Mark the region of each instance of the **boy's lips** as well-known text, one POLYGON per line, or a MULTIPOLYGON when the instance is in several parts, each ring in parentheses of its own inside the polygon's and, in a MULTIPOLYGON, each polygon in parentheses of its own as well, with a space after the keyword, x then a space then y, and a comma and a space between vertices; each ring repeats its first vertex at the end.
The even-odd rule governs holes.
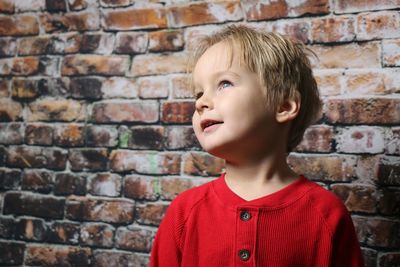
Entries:
POLYGON ((224 121, 219 121, 211 119, 206 119, 202 120, 200 124, 203 131, 217 124, 222 124, 223 122, 224 121))

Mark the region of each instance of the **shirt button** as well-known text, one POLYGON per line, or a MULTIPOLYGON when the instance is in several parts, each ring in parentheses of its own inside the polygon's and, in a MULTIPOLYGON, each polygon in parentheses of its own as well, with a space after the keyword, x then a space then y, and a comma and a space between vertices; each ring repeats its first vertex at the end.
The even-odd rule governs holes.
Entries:
POLYGON ((247 250, 244 249, 239 251, 239 256, 242 261, 247 261, 250 257, 250 252, 247 250))
POLYGON ((241 211, 240 215, 240 219, 243 221, 247 221, 250 220, 251 216, 251 214, 247 211, 241 211))

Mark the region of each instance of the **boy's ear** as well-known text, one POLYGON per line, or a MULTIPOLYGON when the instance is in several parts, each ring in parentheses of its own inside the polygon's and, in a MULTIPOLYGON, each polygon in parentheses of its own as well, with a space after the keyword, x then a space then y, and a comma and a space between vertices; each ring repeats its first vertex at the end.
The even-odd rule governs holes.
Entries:
POLYGON ((277 122, 282 123, 290 121, 296 118, 299 112, 301 103, 300 102, 300 98, 298 97, 293 98, 295 99, 286 99, 278 108, 278 110, 276 114, 276 118, 277 122))

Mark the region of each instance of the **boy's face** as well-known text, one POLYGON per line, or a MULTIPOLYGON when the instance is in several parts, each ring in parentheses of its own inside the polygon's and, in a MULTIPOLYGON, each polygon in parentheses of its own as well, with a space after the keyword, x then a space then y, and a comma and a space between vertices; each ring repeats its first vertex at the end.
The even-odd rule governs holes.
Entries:
POLYGON ((231 66, 229 48, 227 44, 220 42, 207 49, 198 61, 193 71, 196 99, 196 107, 192 120, 194 131, 201 145, 206 151, 215 156, 228 160, 234 160, 247 155, 257 156, 256 154, 271 152, 275 138, 279 138, 278 124, 273 112, 268 112, 264 95, 257 74, 248 70, 243 66, 239 66, 238 53, 234 51, 231 66), (215 124, 208 126, 207 120, 212 120, 215 124))

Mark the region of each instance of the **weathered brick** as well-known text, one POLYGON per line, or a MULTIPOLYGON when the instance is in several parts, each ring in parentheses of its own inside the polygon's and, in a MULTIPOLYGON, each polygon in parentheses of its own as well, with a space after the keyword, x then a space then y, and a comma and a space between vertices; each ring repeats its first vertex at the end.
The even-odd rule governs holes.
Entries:
POLYGON ((23 142, 24 136, 23 137, 24 128, 22 124, 18 123, 0 123, 0 144, 5 144, 9 145, 16 144, 20 144, 23 142))
POLYGON ((129 79, 121 77, 113 77, 107 79, 103 81, 102 86, 102 90, 103 98, 136 98, 137 96, 137 88, 134 79, 129 79))
POLYGON ((221 28, 221 27, 217 25, 202 25, 204 26, 190 27, 186 28, 185 31, 184 36, 185 46, 188 51, 191 51, 198 46, 199 40, 200 39, 215 32, 222 29, 221 28))
POLYGON ((137 205, 136 208, 137 221, 141 224, 151 225, 155 225, 158 226, 161 222, 166 212, 169 205, 170 204, 164 203, 155 203, 153 202, 149 203, 149 202, 143 205, 137 205))
POLYGON ((356 124, 393 124, 400 123, 400 115, 399 111, 400 107, 400 99, 394 98, 375 98, 331 99, 327 100, 325 107, 325 117, 329 123, 356 124))
POLYGON ((311 29, 312 41, 316 43, 344 42, 354 41, 355 37, 355 32, 354 21, 353 17, 349 17, 343 16, 345 17, 339 17, 321 18, 313 19, 311 23, 311 29))
POLYGON ((28 190, 37 192, 42 193, 49 193, 52 191, 54 182, 53 181, 53 173, 49 171, 44 170, 32 169, 34 170, 26 169, 25 169, 22 176, 22 189, 24 190, 28 190))
POLYGON ((399 247, 400 243, 400 239, 398 238, 400 234, 400 222, 396 221, 378 217, 353 217, 353 220, 360 243, 369 246, 385 248, 395 248, 399 247))
POLYGON ((138 54, 146 52, 149 40, 148 34, 144 32, 130 32, 126 33, 124 32, 120 32, 116 34, 116 39, 115 52, 125 54, 138 54))
POLYGON ((18 1, 14 1, 15 5, 15 11, 19 12, 36 11, 40 11, 45 9, 45 0, 38 0, 24 1, 20 1, 16 0, 18 1))
POLYGON ((44 241, 47 236, 47 230, 48 230, 44 220, 40 219, 25 218, 21 218, 18 222, 16 226, 16 238, 18 239, 32 241, 44 241))
POLYGON ((58 14, 42 13, 40 16, 40 21, 43 26, 46 33, 54 33, 70 31, 83 31, 98 30, 100 27, 100 20, 98 12, 94 10, 90 12, 71 12, 63 14, 58 14))
POLYGON ((14 56, 16 52, 17 45, 15 44, 17 43, 15 38, 9 37, 2 37, 4 38, 0 38, 0 56, 14 56))
POLYGON ((189 175, 208 176, 216 176, 220 174, 224 170, 225 164, 224 160, 202 152, 191 152, 186 154, 183 158, 184 169, 184 173, 189 175))
POLYGON ((125 177, 124 182, 124 196, 130 198, 140 200, 155 200, 158 198, 160 191, 160 183, 159 179, 153 177, 149 177, 134 175, 130 175, 125 177))
POLYGON ((89 3, 90 0, 68 0, 68 5, 70 10, 78 11, 79 10, 86 9, 88 7, 89 3))
POLYGON ((75 78, 71 79, 70 86, 71 93, 73 97, 77 99, 98 100, 102 98, 102 80, 98 78, 93 78, 86 77, 82 78, 75 78))
POLYGON ((85 195, 86 193, 86 177, 83 175, 76 174, 70 173, 57 173, 55 177, 54 186, 54 194, 57 195, 72 195, 70 194, 79 195, 85 195))
POLYGON ((60 76, 59 66, 60 60, 60 58, 58 57, 43 56, 41 57, 40 57, 38 73, 45 76, 52 76, 50 77, 60 76))
POLYGON ((140 101, 142 102, 134 101, 110 101, 106 102, 98 102, 93 105, 92 118, 93 121, 99 123, 106 123, 115 122, 119 123, 124 122, 136 122, 153 123, 159 121, 159 104, 154 101, 140 101))
POLYGON ((54 130, 52 125, 49 125, 41 123, 30 123, 26 125, 25 132, 25 142, 30 145, 49 145, 53 144, 53 140, 54 130))
POLYGON ((380 58, 381 58, 380 54, 379 45, 375 42, 366 42, 368 43, 359 44, 355 43, 338 45, 330 46, 323 46, 315 45, 310 47, 315 54, 318 55, 318 59, 310 58, 312 62, 314 67, 321 68, 376 68, 381 67, 380 58))
POLYGON ((181 157, 179 153, 165 152, 141 151, 119 150, 112 151, 110 156, 111 164, 111 169, 117 172, 134 171, 138 173, 147 174, 179 174, 180 170, 180 163, 181 157))
POLYGON ((56 54, 75 53, 79 51, 81 42, 82 36, 75 33, 68 33, 64 34, 59 34, 56 36, 37 36, 21 38, 18 41, 18 55, 29 55, 52 54, 56 54))
POLYGON ((20 187, 21 181, 21 173, 19 170, 7 169, 0 168, 0 190, 16 190, 20 187))
POLYGON ((24 258, 25 244, 23 243, 11 241, 0 241, 0 264, 9 265, 21 265, 23 262, 24 258))
POLYGON ((298 40, 304 43, 310 43, 311 41, 311 23, 310 21, 306 21, 302 19, 292 19, 290 20, 282 20, 274 21, 272 24, 272 29, 268 29, 267 27, 266 29, 260 28, 263 30, 269 31, 273 31, 287 36, 298 40))
POLYGON ((75 75, 87 75, 94 74, 111 76, 116 75, 120 76, 124 75, 129 63, 129 58, 125 56, 121 56, 91 55, 73 55, 64 57, 62 64, 62 75, 70 76, 75 75))
POLYGON ((8 98, 10 95, 10 80, 6 79, 0 79, 0 97, 3 98, 8 98))
POLYGON ((133 3, 135 1, 133 0, 100 0, 100 5, 103 7, 112 7, 127 6, 133 3))
POLYGON ((67 156, 67 151, 57 148, 48 148, 34 147, 21 146, 17 147, 9 147, 7 153, 7 160, 6 164, 9 166, 23 168, 45 168, 55 170, 61 170, 65 169, 67 156))
POLYGON ((129 200, 92 199, 84 197, 75 197, 67 200, 66 217, 69 219, 81 221, 98 221, 112 223, 118 223, 127 224, 132 222, 134 217, 134 202, 129 200))
POLYGON ((158 54, 138 55, 134 57, 132 63, 130 71, 130 75, 135 76, 150 75, 154 75, 174 73, 182 73, 186 71, 187 57, 186 53, 172 53, 170 54, 158 54))
POLYGON ((349 211, 354 212, 376 213, 376 208, 378 201, 378 194, 375 187, 371 186, 364 185, 350 184, 335 184, 331 186, 332 191, 341 199, 346 206, 349 211))
POLYGON ((192 127, 190 126, 168 126, 167 128, 166 126, 165 137, 165 147, 168 149, 174 150, 181 149, 189 149, 194 148, 199 149, 201 148, 199 143, 195 135, 192 127))
POLYGON ((116 246, 119 248, 126 249, 143 252, 150 252, 152 241, 154 237, 154 231, 143 228, 133 227, 128 229, 122 228, 117 229, 115 238, 116 242, 116 246))
POLYGON ((23 110, 22 105, 19 103, 7 98, 0 98, 0 121, 5 122, 14 121, 18 121, 22 119, 23 113, 22 115, 23 110))
POLYGON ((105 11, 103 12, 102 21, 102 25, 105 30, 133 30, 142 29, 167 28, 167 20, 164 8, 143 8, 141 9, 128 9, 105 11))
POLYGON ((381 11, 379 12, 365 13, 361 13, 357 18, 357 40, 362 40, 381 39, 390 37, 391 38, 396 38, 400 37, 399 26, 400 28, 400 14, 396 11, 381 11))
POLYGON ((101 267, 107 267, 111 266, 118 267, 145 267, 149 266, 149 256, 146 254, 141 254, 129 252, 125 252, 113 250, 112 251, 102 250, 95 250, 94 253, 94 266, 101 267))
POLYGON ((112 53, 115 40, 114 35, 110 33, 105 33, 107 34, 101 33, 102 34, 96 33, 91 33, 89 34, 85 34, 82 36, 82 40, 80 46, 80 51, 86 53, 108 54, 112 53))
POLYGON ((118 145, 118 132, 117 127, 113 126, 105 126, 91 125, 87 125, 86 128, 86 145, 88 146, 103 147, 114 147, 118 145))
POLYGON ((64 146, 68 147, 79 146, 83 146, 85 141, 85 126, 80 124, 70 123, 72 124, 56 125, 54 133, 54 144, 58 146, 64 146))
POLYGON ((253 21, 254 20, 262 20, 275 19, 285 17, 293 17, 300 16, 306 14, 325 14, 329 12, 329 1, 325 0, 311 0, 299 2, 281 0, 272 2, 273 1, 267 1, 258 3, 250 0, 244 0, 242 4, 247 20, 253 21))
POLYGON ((30 121, 76 121, 76 120, 80 121, 84 120, 85 112, 85 107, 78 101, 73 100, 69 99, 61 99, 46 97, 31 103, 28 105, 28 109, 27 120, 30 121))
POLYGON ((135 126, 130 128, 124 127, 120 127, 119 142, 119 147, 124 148, 143 149, 158 150, 162 150, 163 148, 164 131, 164 127, 160 126, 135 126))
POLYGON ((118 175, 113 173, 97 173, 92 176, 89 177, 88 186, 88 192, 93 195, 106 196, 113 197, 117 197, 121 195, 121 189, 122 181, 121 183, 122 178, 118 175))
POLYGON ((0 238, 2 238, 10 240, 13 238, 15 231, 16 227, 16 223, 12 217, 5 217, 1 216, 0 219, 0 238))
POLYGON ((5 196, 4 201, 4 206, 3 210, 4 214, 27 215, 35 216, 44 218, 55 219, 61 219, 64 214, 64 207, 65 201, 64 199, 56 198, 49 196, 45 196, 36 194, 32 194, 12 192, 8 192, 5 196))
POLYGON ((294 154, 289 155, 288 160, 289 165, 291 166, 296 173, 305 175, 308 179, 319 181, 351 181, 354 176, 355 178, 355 171, 354 167, 356 164, 356 157, 348 155, 308 155, 296 154, 292 153, 294 154))
POLYGON ((78 223, 66 222, 53 222, 50 226, 48 232, 47 238, 47 242, 55 243, 72 244, 78 244, 79 240, 80 230, 80 224, 78 223))
POLYGON ((39 71, 39 59, 36 57, 20 57, 16 58, 8 58, 0 59, 0 76, 3 75, 24 76, 37 74, 39 71))
POLYGON ((198 178, 200 179, 192 178, 170 177, 164 177, 160 179, 161 193, 161 199, 166 200, 172 200, 179 194, 189 189, 200 185, 210 181, 209 179, 205 178, 198 178))
POLYGON ((178 51, 183 49, 184 45, 183 34, 181 30, 173 30, 169 31, 162 31, 150 32, 149 35, 149 51, 152 52, 175 51, 178 51))
POLYGON ((87 171, 85 170, 94 171, 100 171, 108 169, 108 154, 107 149, 97 148, 83 148, 81 149, 70 149, 69 157, 68 159, 71 165, 71 169, 75 171, 87 171))
POLYGON ((40 79, 39 82, 38 87, 39 85, 39 91, 44 95, 56 97, 62 97, 66 98, 70 96, 70 92, 69 87, 70 79, 65 77, 60 77, 62 78, 48 78, 40 79))
POLYGON ((335 1, 335 13, 353 13, 367 11, 372 11, 388 9, 398 8, 398 2, 389 0, 372 0, 356 1, 339 0, 335 1))
POLYGON ((65 0, 46 0, 46 10, 50 12, 64 12, 68 10, 66 8, 66 4, 65 0))
POLYGON ((169 80, 167 77, 163 76, 150 76, 152 77, 147 77, 139 78, 137 81, 138 90, 139 94, 139 97, 147 99, 156 98, 167 98, 169 93, 169 80))
POLYGON ((0 2, 0 12, 3 13, 14 13, 15 7, 15 1, 13 0, 4 0, 0 2))
POLYGON ((13 79, 12 84, 12 97, 13 99, 22 101, 27 100, 27 101, 32 100, 38 97, 41 93, 39 90, 39 80, 27 79, 13 79))
POLYGON ((382 128, 375 127, 369 126, 358 126, 356 127, 349 127, 341 128, 337 129, 337 133, 335 136, 335 138, 337 145, 336 147, 338 152, 351 153, 382 153, 384 150, 384 132, 382 128))
POLYGON ((392 214, 393 216, 400 215, 400 206, 397 204, 400 203, 400 190, 397 188, 382 188, 380 192, 381 195, 379 201, 379 210, 381 214, 387 215, 391 216, 392 214))
POLYGON ((383 62, 384 66, 395 67, 399 67, 400 65, 400 39, 397 39, 393 40, 384 40, 382 43, 382 48, 383 62))
POLYGON ((400 127, 392 127, 388 132, 385 142, 385 152, 389 154, 400 155, 400 127))
POLYGON ((195 110, 195 108, 194 101, 178 101, 180 102, 173 101, 169 101, 167 102, 163 102, 162 105, 161 109, 162 115, 161 121, 164 123, 171 123, 190 124, 192 121, 192 117, 195 110))
POLYGON ((333 131, 333 127, 320 125, 316 125, 310 127, 305 131, 302 142, 297 146, 295 150, 305 152, 303 151, 316 152, 331 152, 333 147, 333 138, 334 134, 333 131))
POLYGON ((358 179, 362 181, 369 184, 374 183, 380 185, 400 185, 400 158, 398 157, 378 155, 376 156, 367 156, 361 157, 358 161, 356 170, 358 179))
POLYGON ((367 71, 361 70, 363 71, 346 71, 343 77, 344 83, 343 94, 357 94, 359 95, 364 94, 364 95, 371 94, 386 94, 390 93, 390 88, 386 88, 384 78, 384 72, 367 71))
POLYGON ((189 87, 189 77, 185 75, 174 75, 171 79, 171 83, 172 89, 171 87, 172 93, 172 97, 177 99, 182 98, 194 98, 195 96, 193 87, 189 87))
POLYGON ((36 17, 32 15, 17 15, 15 16, 0 16, 0 36, 9 36, 32 35, 37 35, 39 32, 39 25, 38 21, 36 17))
POLYGON ((112 247, 114 242, 114 236, 115 228, 110 225, 101 223, 86 223, 82 225, 80 233, 80 243, 86 245, 90 246, 103 247, 112 247))
POLYGON ((57 266, 80 267, 85 267, 90 266, 91 250, 88 248, 73 247, 41 245, 31 245, 26 248, 25 264, 39 266, 57 266))
POLYGON ((400 253, 398 252, 389 252, 387 253, 380 253, 378 260, 378 266, 381 267, 397 266, 400 265, 400 253))

